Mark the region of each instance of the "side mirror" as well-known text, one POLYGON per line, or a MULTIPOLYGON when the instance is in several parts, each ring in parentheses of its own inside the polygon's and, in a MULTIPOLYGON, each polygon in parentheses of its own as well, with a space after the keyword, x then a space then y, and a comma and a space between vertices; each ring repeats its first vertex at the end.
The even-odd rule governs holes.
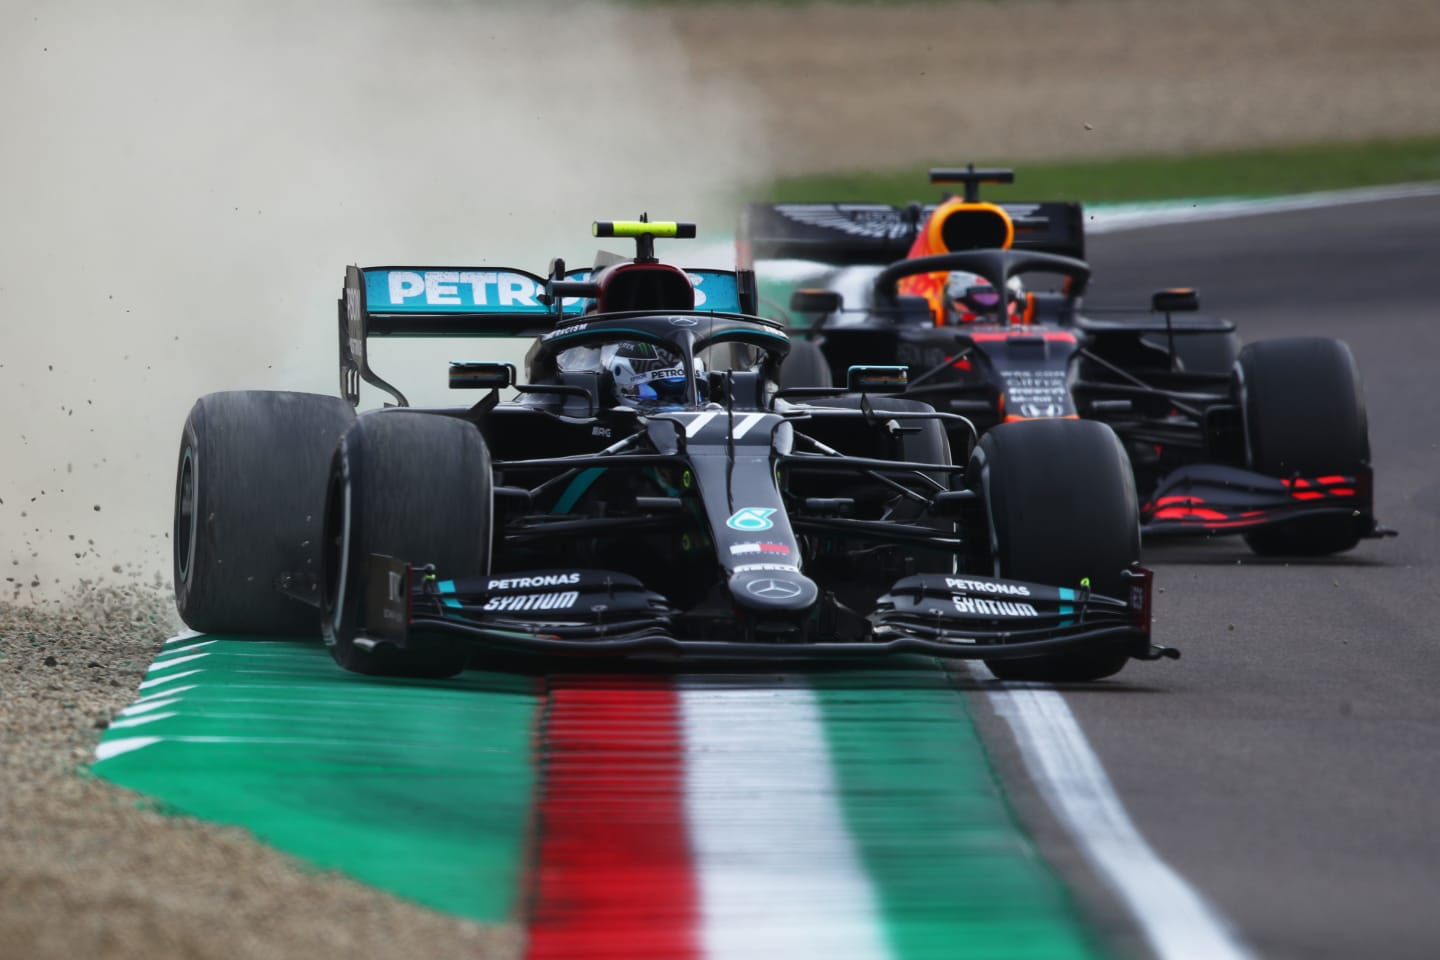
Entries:
POLYGON ((1168 313, 1183 312, 1196 312, 1199 308, 1198 292, 1192 288, 1173 288, 1155 292, 1152 297, 1152 310, 1156 312, 1168 313))
POLYGON ((587 298, 593 298, 599 296, 600 290, 599 284, 590 280, 566 280, 553 278, 546 282, 546 292, 539 296, 542 302, 548 304, 564 298, 574 297, 587 298))
POLYGON ((873 393, 889 393, 902 392, 908 387, 908 366, 899 366, 855 365, 847 369, 847 388, 848 392, 873 393))
POLYGON ((800 313, 830 314, 842 310, 844 305, 843 295, 836 291, 816 289, 798 289, 791 294, 790 309, 800 313))
POLYGON ((504 389, 516 384, 516 371, 513 365, 506 363, 480 362, 451 362, 449 369, 449 389, 504 389))

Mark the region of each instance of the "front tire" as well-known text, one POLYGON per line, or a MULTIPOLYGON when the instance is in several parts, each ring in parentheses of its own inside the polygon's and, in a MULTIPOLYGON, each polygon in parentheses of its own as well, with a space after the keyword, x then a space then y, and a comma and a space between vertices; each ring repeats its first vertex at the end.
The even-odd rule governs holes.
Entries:
MULTIPOLYGON (((1093 591, 1119 599, 1130 596, 1125 571, 1140 558, 1139 512, 1132 469, 1120 441, 1107 425, 1091 421, 1048 419, 1003 424, 987 432, 972 454, 966 479, 981 492, 989 521, 994 575, 1056 586, 1077 586, 1088 577, 1093 591)), ((1018 659, 987 659, 987 666, 1000 679, 1057 682, 1094 681, 1117 673, 1130 657, 1129 652, 1103 647, 1018 659)))
MULTIPOLYGON (((1368 469, 1370 454, 1367 417, 1357 365, 1347 343, 1329 338, 1306 337, 1277 339, 1249 344, 1242 350, 1238 364, 1249 467, 1273 478, 1313 477, 1331 474, 1356 475, 1368 469)), ((1320 556, 1345 551, 1359 544, 1365 520, 1349 516, 1303 518, 1248 532, 1244 538, 1253 551, 1262 555, 1320 556)))
POLYGON ((172 545, 176 606, 185 624, 203 633, 314 636, 319 625, 318 609, 295 597, 319 586, 320 534, 328 463, 338 438, 354 419, 354 410, 340 398, 283 391, 233 391, 208 394, 195 402, 184 424, 178 459, 172 545), (279 589, 284 581, 290 594, 279 589))
POLYGON ((401 649, 382 644, 371 651, 354 642, 365 630, 370 557, 377 554, 416 564, 434 564, 441 578, 484 576, 489 572, 493 488, 490 455, 478 428, 465 420, 406 411, 373 413, 358 418, 341 439, 332 461, 324 524, 323 635, 337 664, 360 674, 436 678, 452 677, 463 669, 469 653, 464 640, 446 639, 401 649))

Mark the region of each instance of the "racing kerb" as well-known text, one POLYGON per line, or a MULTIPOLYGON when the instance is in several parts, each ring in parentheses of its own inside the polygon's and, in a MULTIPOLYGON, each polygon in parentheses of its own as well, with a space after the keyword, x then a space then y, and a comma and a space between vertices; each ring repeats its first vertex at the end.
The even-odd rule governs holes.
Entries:
POLYGON ((107 730, 92 768, 96 774, 156 798, 165 810, 246 827, 267 844, 431 907, 480 921, 526 921, 531 957, 619 956, 634 957, 1097 957, 1104 953, 1016 824, 975 734, 962 696, 947 675, 922 658, 887 667, 766 673, 660 672, 526 674, 474 671, 445 682, 378 680, 340 672, 318 642, 184 636, 171 641, 151 669, 135 703, 107 730))

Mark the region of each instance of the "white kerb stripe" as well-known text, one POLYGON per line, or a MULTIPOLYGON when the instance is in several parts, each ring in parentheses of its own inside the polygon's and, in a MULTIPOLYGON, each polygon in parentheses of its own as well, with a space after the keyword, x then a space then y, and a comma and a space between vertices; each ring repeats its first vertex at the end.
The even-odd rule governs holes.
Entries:
MULTIPOLYGON (((1110 883, 1125 903, 1160 960, 1248 960, 1254 955, 1241 943, 1218 912, 1149 846, 1129 817, 1099 761, 1061 695, 1054 690, 1011 685, 987 690, 996 712, 1009 724, 1018 742, 1027 770, 1056 817, 1065 825, 1101 877, 1110 883)), ((994 680, 990 672, 978 663, 969 666, 978 679, 994 680)))
MULTIPOLYGON (((149 693, 138 697, 130 706, 159 699, 170 698, 180 699, 178 695, 195 689, 198 685, 192 684, 149 693)), ((149 681, 141 683, 142 690, 149 681)), ((191 671, 181 676, 191 673, 198 673, 202 671, 191 671)))
MULTIPOLYGON (((138 686, 138 690, 146 690, 162 684, 166 684, 201 673, 201 670, 189 670, 173 674, 156 677, 143 681, 138 686)), ((167 696, 171 694, 171 691, 165 691, 158 694, 167 696)), ((193 684, 184 689, 194 689, 193 684)))
POLYGON ((148 746, 161 741, 160 737, 140 737, 118 738, 104 741, 97 745, 95 753, 96 761, 101 762, 148 746))
POLYGON ((686 755, 685 804, 700 899, 700 940, 708 960, 751 960, 760 956, 790 960, 867 960, 890 957, 874 890, 859 861, 840 806, 820 709, 813 692, 792 679, 779 688, 754 688, 750 677, 751 689, 725 687, 697 680, 681 681, 682 724, 686 755))
POLYGON ((161 657, 190 653, 218 642, 213 639, 199 641, 195 643, 164 650, 159 653, 161 657))
POLYGON ((118 715, 123 716, 133 716, 166 708, 179 702, 179 698, 168 697, 164 699, 138 701, 122 709, 118 715))
POLYGON ((154 662, 147 673, 154 673, 158 671, 168 669, 178 665, 207 657, 209 654, 201 652, 177 657, 167 660, 158 660, 154 662))
POLYGON ((131 717, 122 717, 114 720, 109 724, 109 729, 128 729, 171 718, 180 715, 174 712, 160 712, 131 717))

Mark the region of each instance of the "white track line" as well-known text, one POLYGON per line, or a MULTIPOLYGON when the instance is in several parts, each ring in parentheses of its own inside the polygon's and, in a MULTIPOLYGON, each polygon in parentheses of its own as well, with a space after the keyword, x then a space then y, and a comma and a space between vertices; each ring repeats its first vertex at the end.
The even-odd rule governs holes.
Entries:
POLYGON ((798 960, 877 960, 890 956, 874 890, 854 848, 840 804, 819 704, 810 688, 790 682, 778 687, 743 688, 705 682, 681 681, 682 726, 686 753, 685 802, 701 904, 701 940, 707 960, 749 960, 760 956, 798 960))
POLYGON ((1207 198, 1127 204, 1104 204, 1089 208, 1085 226, 1086 234, 1101 234, 1157 226, 1334 207, 1391 200, 1440 196, 1440 183, 1415 183, 1339 190, 1265 198, 1207 198))
POLYGON ((1215 909, 1152 849, 1130 819, 1101 764, 1059 691, 1025 685, 999 685, 984 665, 976 663, 969 666, 975 678, 987 681, 987 694, 996 711, 1012 728, 1028 771, 1043 798, 1099 874, 1122 898, 1160 960, 1249 960, 1254 956, 1215 909))

